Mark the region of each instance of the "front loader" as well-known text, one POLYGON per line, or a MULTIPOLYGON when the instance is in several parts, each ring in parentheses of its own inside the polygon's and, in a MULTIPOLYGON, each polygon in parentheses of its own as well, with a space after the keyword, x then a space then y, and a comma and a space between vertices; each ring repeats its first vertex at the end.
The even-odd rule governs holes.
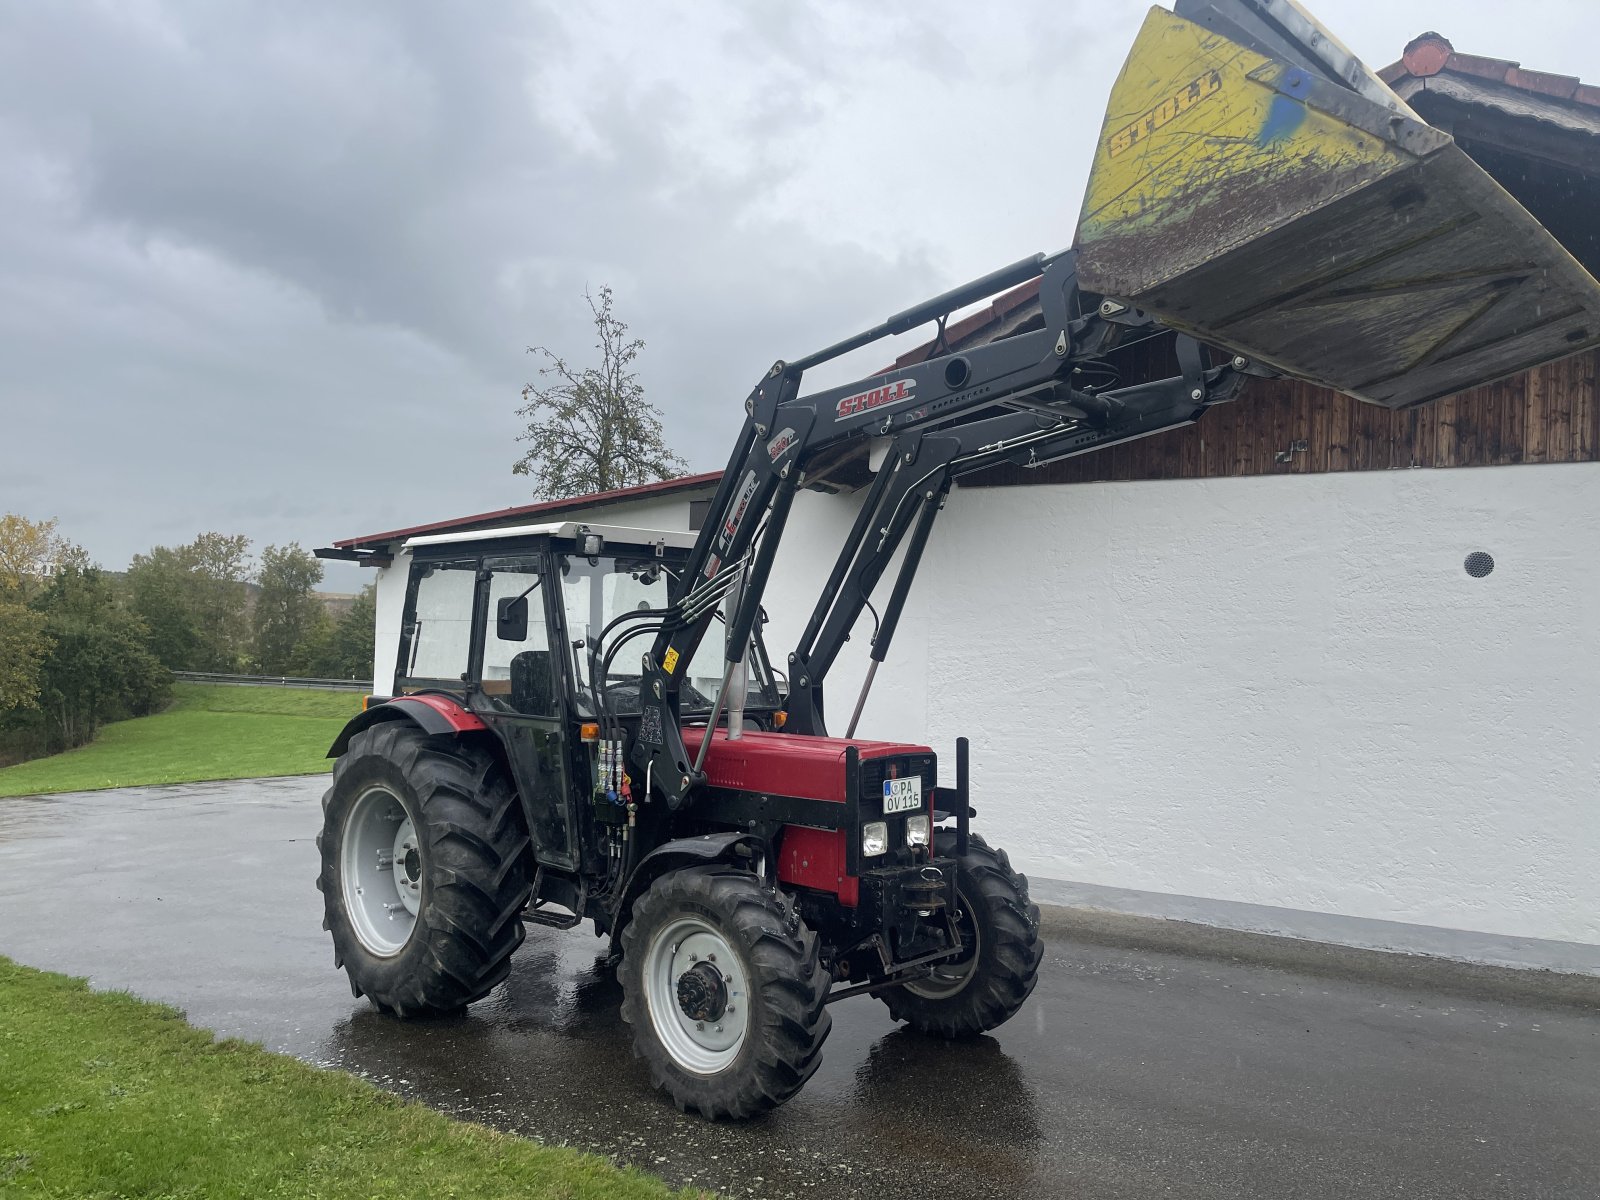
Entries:
POLYGON ((893 1017, 934 1038, 975 1036, 1010 1019, 1032 992, 1043 950, 1026 879, 975 831, 966 738, 944 765, 930 747, 857 738, 868 691, 891 645, 931 530, 958 478, 1001 463, 1039 465, 1188 424, 1262 374, 1305 378, 1390 407, 1417 403, 1600 343, 1600 285, 1442 133, 1428 127, 1291 0, 1178 0, 1175 12, 1152 10, 1112 93, 1073 249, 1024 259, 812 355, 771 365, 748 394, 738 439, 698 535, 566 523, 413 538, 393 697, 368 707, 339 738, 320 842, 327 927, 354 991, 400 1017, 457 1009, 504 980, 526 925, 591 925, 610 942, 636 1053, 678 1105, 714 1117, 746 1117, 788 1100, 816 1069, 834 1001, 877 995, 893 1017), (762 633, 769 576, 797 492, 849 464, 878 463, 799 641, 773 669, 762 633), (853 383, 801 394, 806 372, 832 358, 931 323, 940 335, 927 360, 853 383), (951 351, 942 342, 949 314, 1024 282, 1037 281, 1041 319, 992 344, 951 351), (868 671, 844 721, 829 723, 826 687, 843 645, 898 559, 872 630, 868 671), (1155 336, 1170 340, 1176 373, 1128 381, 1107 365, 1119 351, 1155 336))

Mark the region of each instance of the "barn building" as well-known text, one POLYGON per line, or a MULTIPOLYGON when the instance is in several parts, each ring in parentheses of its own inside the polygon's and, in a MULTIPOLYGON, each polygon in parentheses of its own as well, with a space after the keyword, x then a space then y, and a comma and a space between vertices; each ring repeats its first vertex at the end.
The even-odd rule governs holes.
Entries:
MULTIPOLYGON (((962 483, 937 526, 891 656, 867 702, 861 733, 929 743, 947 755, 957 735, 971 736, 978 827, 1029 874, 1036 899, 1361 946, 1600 975, 1600 536, 1592 515, 1600 511, 1600 353, 1592 350, 1440 401, 1394 412, 1295 381, 1260 380, 1193 426, 1036 469, 1001 468, 962 483)), ((1600 87, 1458 52, 1428 33, 1381 75, 1423 118, 1448 131, 1593 273, 1600 276, 1600 87)), ((346 539, 324 553, 367 559, 379 569, 377 692, 391 690, 409 536, 572 519, 676 530, 698 527, 718 477, 712 474, 346 539)), ((852 518, 869 464, 842 463, 823 489, 800 495, 768 594, 768 643, 776 662, 795 642, 852 518)), ((949 327, 952 349, 1036 327, 1042 318, 1030 283, 949 327)), ((832 709, 848 711, 865 666, 865 635, 831 683, 832 709)), ((1158 369, 1171 347, 1154 341, 1129 352, 1128 371, 1158 369)))

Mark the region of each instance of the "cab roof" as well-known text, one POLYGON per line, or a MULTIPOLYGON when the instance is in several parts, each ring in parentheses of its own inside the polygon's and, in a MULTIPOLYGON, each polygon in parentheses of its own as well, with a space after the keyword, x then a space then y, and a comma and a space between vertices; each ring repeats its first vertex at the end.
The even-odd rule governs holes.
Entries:
POLYGON ((678 549, 692 549, 697 536, 694 532, 660 530, 582 522, 569 521, 433 534, 411 537, 403 543, 403 549, 463 543, 480 543, 541 536, 574 538, 582 534, 598 534, 610 543, 638 546, 654 546, 659 544, 678 549))

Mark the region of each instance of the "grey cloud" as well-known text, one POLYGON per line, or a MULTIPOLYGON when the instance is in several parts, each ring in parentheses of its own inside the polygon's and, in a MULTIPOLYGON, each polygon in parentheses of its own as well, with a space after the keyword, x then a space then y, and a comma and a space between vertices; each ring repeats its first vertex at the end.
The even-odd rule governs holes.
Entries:
MULTIPOLYGON (((0 511, 54 515, 107 564, 210 527, 308 543, 525 500, 525 483, 511 474, 519 388, 535 367, 524 348, 538 342, 578 355, 591 343, 581 292, 613 284, 620 314, 647 343, 640 374, 692 467, 721 466, 745 392, 773 358, 803 354, 974 273, 1067 239, 1103 96, 1143 11, 1087 1, 908 4, 436 5, 354 0, 310 7, 223 0, 154 0, 116 5, 66 1, 0 6, 0 511)), ((1388 7, 1366 2, 1326 16, 1364 54, 1363 28, 1394 41, 1388 7)), ((1472 24, 1457 44, 1562 70, 1553 46, 1486 44, 1472 24)), ((1472 3, 1406 23, 1467 26, 1494 7, 1472 3)), ((879 347, 853 365, 867 371, 900 349, 879 347)))

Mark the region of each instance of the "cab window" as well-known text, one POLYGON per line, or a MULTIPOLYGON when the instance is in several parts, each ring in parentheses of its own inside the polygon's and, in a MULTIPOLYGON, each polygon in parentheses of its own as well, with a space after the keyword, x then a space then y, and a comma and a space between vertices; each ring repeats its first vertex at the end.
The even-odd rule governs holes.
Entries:
POLYGON ((556 665, 551 655, 540 562, 537 558, 486 559, 484 565, 488 578, 488 599, 484 614, 484 650, 480 689, 497 708, 525 716, 555 716, 557 709, 556 665))
POLYGON ((415 564, 412 569, 411 594, 401 644, 401 656, 398 672, 402 684, 460 687, 468 672, 477 565, 476 560, 415 564))

